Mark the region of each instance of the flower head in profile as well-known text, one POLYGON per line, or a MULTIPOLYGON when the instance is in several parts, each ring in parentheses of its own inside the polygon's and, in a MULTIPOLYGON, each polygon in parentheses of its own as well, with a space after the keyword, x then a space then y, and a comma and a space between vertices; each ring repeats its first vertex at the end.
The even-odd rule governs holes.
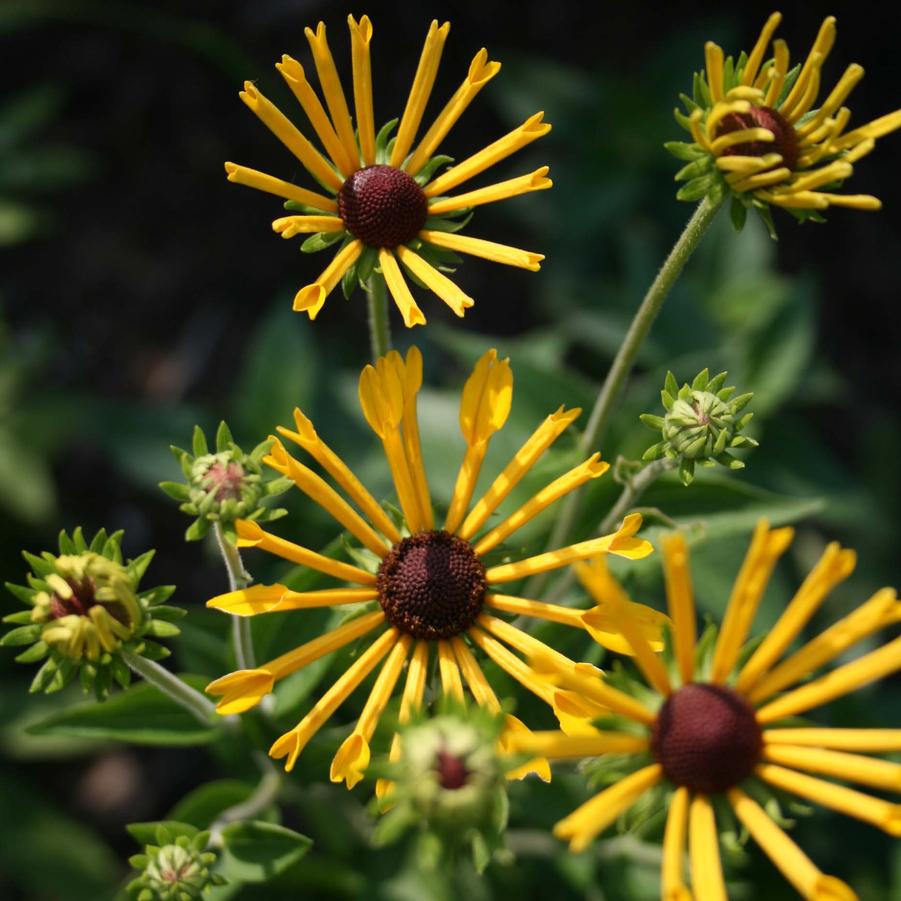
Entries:
POLYGON ((767 58, 768 46, 781 20, 781 13, 771 14, 750 54, 725 58, 722 48, 710 41, 705 46, 706 70, 695 75, 693 97, 681 96, 687 112, 676 111, 677 120, 691 135, 692 143, 672 142, 666 148, 688 163, 675 177, 686 183, 678 193, 680 199, 695 200, 709 194, 715 200, 732 193, 733 219, 740 228, 749 206, 756 207, 772 230, 768 205, 783 207, 800 219, 811 218, 822 221, 820 212, 834 205, 874 211, 882 206, 876 196, 839 193, 843 182, 853 174, 853 164, 874 149, 876 140, 901 127, 901 109, 848 131, 851 111, 844 103, 865 72, 859 64, 850 64, 831 91, 821 100, 821 72, 836 38, 835 17, 826 17, 804 62, 792 67, 789 48, 781 38, 772 41, 772 57, 767 58))
MULTIPOLYGON (((405 360, 394 351, 363 370, 358 388, 364 416, 383 445, 404 521, 398 526, 298 409, 294 429, 279 428, 281 435, 305 451, 342 490, 344 497, 318 473, 293 457, 277 438, 266 461, 322 507, 363 546, 353 555, 359 565, 333 559, 263 530, 256 522, 237 522, 238 546, 256 547, 350 584, 316 591, 295 592, 280 584, 255 586, 213 598, 207 605, 241 616, 349 604, 357 614, 337 628, 255 669, 236 672, 212 682, 207 691, 222 698, 217 708, 221 714, 240 713, 256 705, 278 680, 331 652, 365 636, 369 645, 294 728, 279 738, 269 752, 290 770, 308 742, 340 705, 369 674, 382 664, 358 722, 335 756, 330 777, 351 787, 362 778, 370 759, 370 741, 381 715, 406 667, 399 717, 403 724, 423 703, 430 662, 436 659, 442 694, 462 702, 465 684, 477 704, 499 713, 501 706, 476 657, 482 653, 556 710, 553 688, 537 677, 521 657, 541 650, 568 664, 572 662, 503 618, 505 614, 534 617, 582 629, 579 611, 505 593, 522 578, 608 553, 634 560, 651 553, 650 543, 636 536, 642 517, 630 514, 615 533, 521 560, 492 562, 500 545, 558 499, 608 470, 597 454, 550 482, 520 507, 489 526, 497 509, 581 411, 559 409, 544 420, 475 503, 471 503, 491 437, 504 425, 511 407, 513 378, 509 363, 490 351, 479 360, 463 391, 459 421, 467 447, 444 523, 437 521, 422 461, 416 399, 423 378, 420 352, 412 347, 405 360)), ((511 716, 507 716, 507 736, 527 727, 511 716)), ((401 752, 396 738, 391 757, 401 752)))
POLYGON ((305 30, 325 103, 324 107, 300 63, 286 54, 276 66, 305 113, 322 149, 318 148, 249 81, 239 96, 296 158, 325 194, 234 163, 226 163, 227 179, 283 198, 291 214, 275 220, 272 228, 284 238, 309 235, 300 249, 312 252, 336 245, 340 248, 318 279, 297 292, 293 307, 315 319, 331 291, 341 282, 346 297, 377 270, 383 276, 408 328, 426 321, 410 290, 407 278, 438 295, 459 317, 474 302, 444 274, 457 264, 459 252, 537 272, 542 255, 458 233, 468 222, 474 207, 552 186, 546 168, 483 187, 454 194, 459 187, 551 130, 539 111, 511 132, 437 175, 453 159, 436 154, 446 136, 484 86, 500 71, 500 63, 489 60, 485 48, 476 54, 463 81, 428 127, 422 125, 450 25, 432 21, 403 114, 375 132, 370 51, 373 28, 367 15, 357 21, 349 15, 353 83, 353 116, 327 41, 325 23, 305 30))
POLYGON ((855 566, 855 553, 831 543, 772 628, 756 647, 745 644, 772 569, 793 538, 791 528, 771 529, 761 521, 733 587, 723 624, 714 643, 696 642, 696 624, 686 542, 678 532, 664 541, 663 551, 669 611, 673 622, 671 667, 664 663, 634 624, 617 587, 607 588, 610 621, 622 632, 648 685, 641 699, 609 683, 548 657, 532 664, 564 686, 601 705, 621 719, 619 727, 590 736, 566 736, 555 731, 511 738, 516 749, 557 759, 612 754, 632 755, 635 769, 558 823, 555 831, 578 851, 661 782, 671 788, 664 842, 662 896, 669 901, 697 898, 726 899, 713 798, 731 806, 737 819, 803 897, 838 901, 857 897, 843 882, 822 873, 755 799, 772 788, 862 820, 896 836, 901 835, 901 805, 828 780, 837 779, 881 791, 901 792, 901 765, 870 755, 901 751, 901 729, 826 728, 798 721, 800 716, 901 668, 901 637, 819 676, 815 673, 863 639, 901 620, 901 607, 893 590, 884 589, 795 651, 789 650, 835 585, 847 578, 855 566), (682 868, 687 843, 692 874, 690 891, 682 868))

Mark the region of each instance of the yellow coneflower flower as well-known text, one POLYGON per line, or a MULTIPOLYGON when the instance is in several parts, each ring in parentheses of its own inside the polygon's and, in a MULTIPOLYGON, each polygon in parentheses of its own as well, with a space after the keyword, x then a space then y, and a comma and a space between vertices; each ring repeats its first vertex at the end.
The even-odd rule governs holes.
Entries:
MULTIPOLYGON (((884 589, 794 652, 788 651, 833 587, 852 573, 856 560, 854 552, 831 543, 770 631, 743 664, 743 648, 771 572, 793 537, 791 528, 771 530, 761 522, 733 587, 723 625, 707 662, 696 662, 696 625, 686 543, 678 533, 663 541, 668 606, 673 625, 673 665, 669 667, 656 655, 629 614, 624 596, 611 580, 595 586, 606 597, 612 628, 621 632, 658 701, 640 700, 549 655, 532 657, 532 664, 549 677, 623 719, 624 729, 571 737, 554 731, 510 738, 513 749, 552 758, 575 758, 613 753, 635 754, 636 771, 601 792, 556 825, 556 833, 580 851, 651 788, 665 781, 673 786, 664 839, 662 896, 666 899, 726 899, 712 798, 723 795, 743 826, 804 898, 851 899, 857 897, 843 882, 822 873, 746 791, 751 779, 870 823, 895 836, 901 835, 901 805, 819 778, 825 776, 885 791, 901 792, 901 765, 866 755, 901 751, 901 729, 843 729, 800 724, 795 718, 901 668, 901 637, 823 675, 803 681, 858 641, 901 620, 901 607, 893 589, 884 589), (687 842, 692 874, 690 890, 682 867, 687 842)), ((592 613, 583 616, 591 629, 592 613)))
MULTIPOLYGON (((880 201, 874 196, 836 193, 839 186, 853 173, 853 164, 872 150, 877 139, 901 127, 901 109, 847 132, 851 111, 843 104, 865 72, 859 64, 851 64, 825 99, 818 103, 822 67, 836 38, 835 17, 826 17, 804 63, 791 68, 789 48, 781 38, 772 42, 773 57, 764 61, 767 48, 782 18, 778 11, 770 16, 750 54, 724 59, 723 48, 710 41, 705 46, 706 71, 695 77, 693 97, 682 96, 688 115, 677 112, 677 119, 692 134, 693 144, 669 143, 668 149, 690 162, 676 177, 688 182, 680 191, 681 199, 697 199, 712 191, 719 196, 730 190, 736 200, 765 210, 769 203, 785 208, 802 218, 809 218, 832 205, 867 210, 880 209, 880 201)), ((733 210, 745 209, 734 203, 733 210)))
MULTIPOLYGON (((269 751, 291 770, 304 747, 335 710, 380 663, 384 662, 355 728, 334 758, 330 777, 351 787, 361 779, 370 757, 369 741, 407 663, 399 717, 402 723, 422 704, 430 660, 436 659, 442 694, 463 701, 465 682, 477 704, 499 713, 501 707, 474 654, 476 648, 556 710, 554 689, 536 675, 520 656, 542 651, 569 665, 574 663, 502 618, 501 614, 534 617, 582 629, 580 611, 503 593, 507 585, 528 576, 608 553, 635 560, 652 552, 649 542, 635 536, 642 517, 630 514, 615 533, 514 562, 486 563, 485 556, 558 499, 609 469, 597 453, 548 484, 523 505, 486 530, 491 515, 581 411, 559 409, 544 420, 475 504, 471 503, 489 442, 506 421, 512 403, 511 365, 491 350, 478 361, 462 392, 460 423, 467 447, 444 524, 437 523, 423 466, 417 420, 417 395, 423 378, 420 352, 412 347, 405 360, 393 351, 360 374, 359 394, 364 416, 383 444, 405 524, 399 529, 360 481, 319 436, 307 416, 295 411, 296 430, 278 428, 282 436, 303 448, 344 491, 356 509, 315 472, 291 456, 277 438, 266 461, 330 513, 374 557, 373 571, 325 556, 267 532, 253 521, 236 522, 240 547, 256 547, 346 582, 351 586, 295 593, 281 584, 255 586, 213 598, 208 605, 239 616, 347 604, 369 604, 372 608, 335 629, 256 669, 232 673, 210 684, 208 692, 223 696, 217 708, 221 714, 241 713, 257 704, 277 680, 364 636, 376 637, 293 730, 280 737, 269 751)), ((528 730, 520 721, 508 716, 507 734, 528 730)), ((588 715, 578 709, 571 716, 580 721, 588 715)), ((650 638, 661 647, 660 630, 650 638)), ((391 753, 396 758, 400 748, 396 740, 391 753)))
POLYGON ((299 62, 286 54, 276 66, 303 109, 326 154, 322 153, 249 81, 239 97, 280 140, 327 193, 321 193, 231 162, 225 164, 229 180, 284 198, 297 214, 275 219, 273 229, 285 238, 308 234, 304 249, 312 251, 343 241, 334 259, 315 282, 300 289, 293 307, 315 319, 331 291, 342 281, 346 295, 378 267, 408 327, 426 323, 402 272, 440 297, 459 317, 474 302, 442 272, 459 252, 537 272, 542 255, 457 233, 468 220, 461 220, 472 208, 551 186, 547 166, 513 179, 457 194, 449 193, 551 130, 539 111, 520 126, 439 175, 435 173, 452 159, 435 155, 446 135, 485 85, 499 72, 501 66, 482 49, 475 55, 465 79, 423 135, 419 132, 450 26, 432 21, 396 135, 391 137, 397 119, 375 134, 370 50, 373 28, 367 15, 358 22, 350 15, 355 126, 328 43, 324 23, 305 31, 327 109, 323 107, 299 62))

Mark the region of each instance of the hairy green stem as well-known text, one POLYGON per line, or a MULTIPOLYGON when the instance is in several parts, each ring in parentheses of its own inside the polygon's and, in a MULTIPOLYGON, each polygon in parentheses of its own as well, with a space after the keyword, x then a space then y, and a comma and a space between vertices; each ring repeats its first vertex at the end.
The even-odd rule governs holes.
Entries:
POLYGON ((368 281, 367 291, 368 303, 368 320, 373 363, 391 350, 391 344, 387 286, 384 278, 381 274, 373 272, 368 281))
POLYGON ((215 706, 199 692, 194 689, 160 665, 128 650, 121 650, 122 659, 133 671, 188 711, 205 726, 212 726, 215 721, 215 706))
POLYGON ((245 820, 255 819, 277 800, 282 787, 283 775, 266 757, 261 757, 262 777, 254 791, 246 800, 224 810, 210 827, 210 844, 215 847, 222 845, 222 830, 230 823, 245 820))
MULTIPOLYGON (((220 522, 216 521, 213 529, 228 575, 230 590, 235 591, 245 587, 253 580, 244 567, 239 550, 227 539, 220 522)), ((236 661, 238 669, 254 669, 255 662, 250 619, 245 617, 232 616, 232 636, 236 661)))

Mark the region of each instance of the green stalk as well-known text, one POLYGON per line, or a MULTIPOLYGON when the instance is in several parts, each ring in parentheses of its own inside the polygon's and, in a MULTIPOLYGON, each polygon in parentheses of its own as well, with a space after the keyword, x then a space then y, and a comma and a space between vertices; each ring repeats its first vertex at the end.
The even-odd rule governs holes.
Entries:
POLYGON ((154 661, 149 660, 128 650, 122 650, 121 654, 124 661, 133 671, 188 711, 205 726, 212 726, 215 721, 215 705, 197 691, 154 661))
MULTIPOLYGON (((230 591, 237 591, 247 586, 253 580, 245 569, 238 549, 228 540, 220 523, 216 521, 213 529, 228 575, 230 591)), ((250 619, 246 617, 232 616, 232 636, 237 667, 242 670, 255 668, 255 660, 250 619)))
POLYGON ((282 773, 265 757, 261 757, 262 777, 253 793, 245 800, 223 811, 210 828, 210 844, 215 847, 222 845, 222 831, 229 823, 255 819, 277 800, 283 784, 282 773))
POLYGON ((391 344, 387 286, 384 278, 381 274, 373 272, 368 281, 367 289, 368 307, 368 320, 373 363, 391 350, 391 344))

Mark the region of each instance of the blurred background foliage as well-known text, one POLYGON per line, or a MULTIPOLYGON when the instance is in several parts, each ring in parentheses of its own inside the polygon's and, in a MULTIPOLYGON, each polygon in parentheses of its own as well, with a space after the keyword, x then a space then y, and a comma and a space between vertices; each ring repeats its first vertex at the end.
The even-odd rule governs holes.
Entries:
MULTIPOLYGON (((291 178, 291 160, 235 97, 243 79, 251 78, 301 121, 272 66, 284 51, 308 59, 302 26, 326 18, 341 71, 350 70, 343 20, 348 10, 373 16, 377 119, 399 114, 430 17, 453 20, 436 93, 449 93, 482 43, 505 67, 449 138, 446 151, 460 158, 542 108, 555 130, 506 167, 510 176, 549 162, 555 189, 479 211, 470 232, 548 254, 540 276, 469 259, 458 277, 477 303, 461 326, 432 296, 423 299, 428 328, 394 335, 401 346, 415 339, 426 355, 426 384, 420 404, 425 457, 437 502, 447 502, 462 452, 456 405, 466 370, 488 345, 513 358, 514 409, 483 470, 490 479, 540 419, 561 403, 588 408, 639 299, 691 208, 674 200, 674 163, 659 145, 678 134, 670 112, 712 37, 731 49, 750 45, 770 6, 678 6, 520 2, 425 3, 399 16, 396 7, 279 0, 255 3, 6 2, 0 6, 4 91, 0 110, 0 576, 21 580, 20 550, 50 547, 59 528, 125 528, 127 554, 158 547, 150 578, 180 586, 174 600, 190 609, 173 659, 177 670, 209 677, 230 667, 225 618, 201 605, 226 584, 212 549, 182 544, 185 521, 155 486, 178 473, 167 446, 187 443, 194 421, 209 429, 224 416, 247 449, 300 406, 377 493, 388 494, 387 468, 358 411, 355 380, 368 351, 363 296, 332 297, 315 325, 290 312, 290 297, 325 265, 270 234, 277 203, 226 184, 221 163, 230 159, 291 178)), ((654 439, 637 414, 656 410, 666 369, 684 381, 704 366, 728 370, 739 391, 754 390, 752 435, 762 443, 740 473, 702 472, 690 490, 666 477, 642 499, 693 530, 695 585, 703 612, 719 618, 754 521, 796 522, 799 536, 768 592, 757 625, 765 629, 828 540, 838 539, 860 551, 860 569, 826 606, 822 621, 830 621, 881 585, 897 581, 899 397, 896 320, 901 204, 895 135, 859 166, 852 189, 884 198, 882 214, 834 211, 824 227, 777 217, 781 240, 772 244, 755 220, 737 237, 723 215, 663 309, 603 446, 605 458, 637 458, 654 439)), ((27 673, 2 655, 0 895, 12 899, 90 901, 114 897, 126 879, 126 857, 138 850, 123 825, 168 816, 201 827, 252 789, 255 751, 268 745, 270 725, 250 722, 259 740, 219 741, 165 709, 105 718, 101 728, 71 725, 79 694, 28 698, 27 673)), ((216 889, 215 899, 341 898, 418 899, 545 897, 622 901, 657 897, 659 851, 639 835, 622 835, 573 857, 548 833, 552 823, 587 795, 582 778, 563 767, 550 787, 530 782, 513 786, 509 845, 516 858, 456 883, 425 872, 404 845, 374 849, 365 784, 352 794, 323 782, 330 758, 363 700, 356 696, 307 751, 285 797, 284 822, 315 839, 312 852, 271 882, 216 889)), ((867 899, 901 898, 901 851, 876 830, 821 812, 796 827, 803 848, 867 899)), ((833 3, 841 31, 828 76, 859 60, 869 74, 852 99, 856 123, 897 107, 896 12, 833 3)), ((897 678, 832 706, 844 726, 901 724, 897 678)), ((334 613, 262 617, 254 626, 261 660, 313 636, 334 613)), ((313 665, 278 687, 277 722, 289 726, 346 659, 313 665)), ((733 898, 793 897, 787 886, 756 850, 734 865, 733 898)), ((325 514, 288 494, 291 515, 278 529, 316 548, 337 538, 325 514)), ((783 32, 796 54, 807 51, 821 14, 795 1, 783 5, 783 32)), ((636 600, 663 604, 658 565, 653 557, 626 574, 636 600)), ((574 463, 575 439, 568 435, 521 488, 523 495, 574 463)), ((578 533, 587 537, 617 495, 609 475, 593 487, 578 533)), ((256 577, 313 586, 315 580, 252 554, 247 562, 256 577)), ((597 661, 590 643, 551 626, 545 631, 563 651, 597 661)), ((529 723, 551 727, 547 711, 523 697, 518 712, 529 723)), ((540 547, 547 516, 522 534, 523 546, 540 547)))

